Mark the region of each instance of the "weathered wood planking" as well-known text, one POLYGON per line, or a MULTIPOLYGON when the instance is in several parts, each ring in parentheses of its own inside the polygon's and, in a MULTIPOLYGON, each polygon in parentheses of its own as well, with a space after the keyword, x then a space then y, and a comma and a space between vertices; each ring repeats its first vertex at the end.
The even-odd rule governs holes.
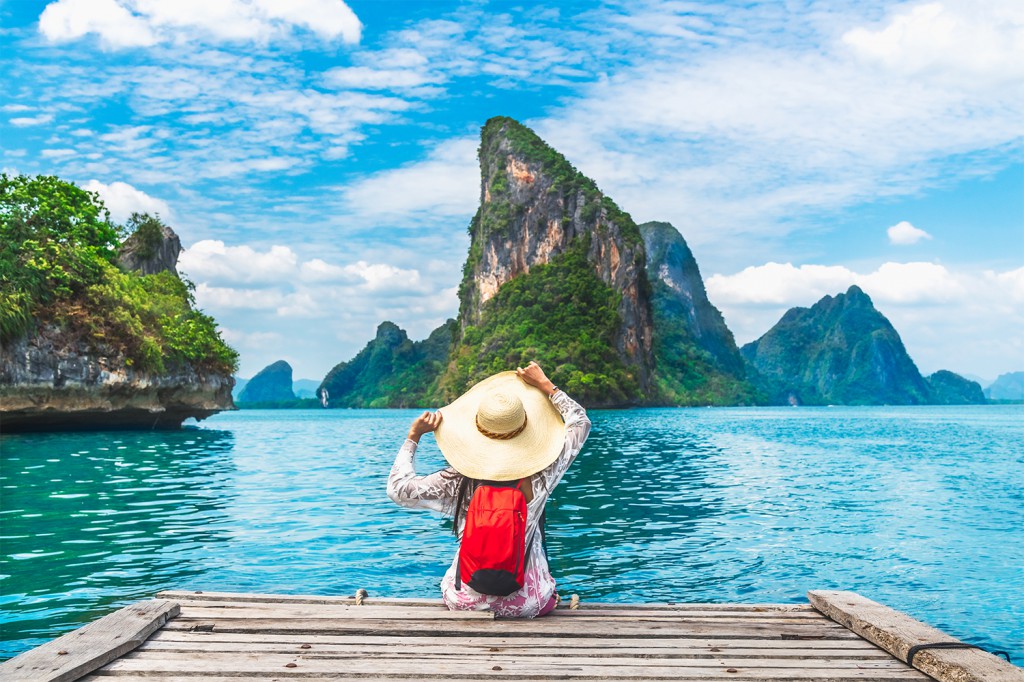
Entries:
POLYGON ((179 608, 176 603, 165 600, 149 600, 130 605, 5 662, 0 665, 0 679, 10 682, 23 680, 35 682, 63 682, 78 679, 136 648, 169 619, 177 615, 179 608))
MULTIPOLYGON (((264 602, 279 604, 303 603, 318 604, 336 604, 355 605, 355 598, 350 596, 292 595, 258 594, 194 591, 164 591, 157 594, 157 598, 174 600, 180 603, 216 601, 249 604, 264 602)), ((600 609, 617 611, 628 610, 658 611, 665 610, 684 610, 753 612, 805 612, 815 616, 818 612, 809 604, 734 604, 690 602, 684 603, 658 603, 616 604, 596 602, 582 602, 579 609, 600 609)), ((445 606, 442 599, 407 598, 389 597, 383 598, 365 597, 363 605, 424 606, 445 606)))
MULTIPOLYGON (((743 605, 687 604, 631 605, 583 604, 577 611, 562 607, 545 618, 533 620, 494 619, 490 613, 451 613, 440 600, 364 598, 359 606, 353 597, 284 596, 225 593, 163 592, 158 596, 172 598, 180 613, 127 654, 106 651, 106 665, 83 678, 92 682, 116 678, 121 682, 236 682, 240 679, 267 680, 421 679, 490 680, 717 680, 813 682, 924 682, 931 679, 847 628, 848 618, 826 617, 809 605, 743 605)), ((1021 677, 949 677, 958 680, 1017 680, 1021 677)), ((13 679, 77 679, 32 676, 13 679)))
POLYGON ((248 603, 244 595, 200 595, 181 593, 182 614, 131 654, 109 664, 90 679, 150 680, 281 679, 452 679, 677 680, 720 679, 745 680, 922 682, 926 677, 808 607, 793 605, 672 605, 584 606, 574 611, 563 608, 540 620, 492 620, 488 614, 451 613, 438 601, 366 600, 358 607, 352 599, 300 597, 275 601, 263 595, 248 603))
MULTIPOLYGON (((810 591, 808 596, 810 603, 819 611, 864 638, 891 653, 901 661, 905 661, 911 648, 917 645, 940 642, 960 642, 954 638, 905 614, 851 592, 839 591, 810 591)), ((1015 666, 996 656, 977 649, 922 649, 914 656, 913 666, 941 682, 1024 682, 1024 669, 1015 666)))

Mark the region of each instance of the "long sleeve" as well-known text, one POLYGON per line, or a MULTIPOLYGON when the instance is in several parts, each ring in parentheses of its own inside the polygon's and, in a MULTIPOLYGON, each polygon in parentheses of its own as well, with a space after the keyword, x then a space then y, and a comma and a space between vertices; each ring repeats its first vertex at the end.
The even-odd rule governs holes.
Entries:
POLYGON ((563 391, 559 390, 550 399, 562 416, 566 426, 565 443, 562 451, 557 460, 537 475, 544 489, 550 494, 557 485, 582 448, 591 430, 591 422, 584 408, 563 391))
POLYGON ((417 476, 415 470, 415 455, 418 444, 407 438, 399 450, 388 478, 387 493, 391 500, 404 507, 428 509, 445 513, 449 511, 456 494, 458 474, 450 467, 425 476, 417 476))

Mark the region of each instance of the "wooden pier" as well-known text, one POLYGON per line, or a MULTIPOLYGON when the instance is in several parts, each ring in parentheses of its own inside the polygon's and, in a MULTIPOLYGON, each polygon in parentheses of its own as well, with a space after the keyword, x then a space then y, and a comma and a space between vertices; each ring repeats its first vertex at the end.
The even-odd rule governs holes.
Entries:
POLYGON ((913 652, 912 666, 905 663, 913 646, 955 642, 955 638, 851 592, 810 592, 808 605, 664 604, 562 606, 548 616, 534 620, 495 619, 486 612, 449 612, 439 600, 417 600, 183 592, 163 592, 156 599, 133 604, 0 665, 0 680, 122 682, 237 682, 241 680, 450 679, 465 680, 684 680, 861 681, 1024 682, 1024 670, 981 650, 969 648, 921 648, 913 652))

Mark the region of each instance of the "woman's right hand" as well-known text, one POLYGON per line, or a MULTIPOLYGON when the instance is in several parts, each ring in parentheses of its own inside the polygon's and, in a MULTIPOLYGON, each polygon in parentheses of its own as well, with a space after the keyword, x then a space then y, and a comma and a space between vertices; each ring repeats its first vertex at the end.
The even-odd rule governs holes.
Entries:
POLYGON ((420 416, 413 420, 408 435, 408 439, 418 443, 421 437, 424 433, 436 431, 443 418, 440 411, 434 412, 425 411, 420 416))
POLYGON ((531 361, 526 368, 520 367, 516 368, 516 375, 526 383, 539 389, 549 396, 553 394, 556 389, 553 383, 548 378, 542 369, 535 361, 531 361))

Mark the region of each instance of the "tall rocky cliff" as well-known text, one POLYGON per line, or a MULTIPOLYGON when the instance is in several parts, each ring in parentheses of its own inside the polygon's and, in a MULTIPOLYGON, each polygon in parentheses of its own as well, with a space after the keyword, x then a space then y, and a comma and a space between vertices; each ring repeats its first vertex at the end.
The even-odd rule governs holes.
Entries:
POLYGON ((787 311, 776 325, 759 339, 742 347, 741 352, 765 392, 773 403, 832 404, 924 404, 932 401, 929 387, 907 353, 897 332, 859 287, 853 286, 844 294, 824 297, 810 308, 794 308, 787 311))
POLYGON ((732 334, 719 311, 708 299, 698 265, 684 238, 670 223, 648 222, 639 226, 646 250, 646 273, 651 286, 654 324, 654 349, 657 383, 664 400, 673 404, 741 404, 753 402, 757 394, 746 378, 746 369, 732 334))
POLYGON ((480 206, 470 225, 471 244, 460 289, 459 328, 449 367, 439 381, 439 396, 447 400, 489 374, 537 359, 565 384, 565 388, 596 406, 644 402, 652 391, 653 357, 653 330, 642 238, 633 220, 558 153, 527 128, 512 119, 501 117, 489 120, 483 130, 479 156, 481 172, 480 206))

